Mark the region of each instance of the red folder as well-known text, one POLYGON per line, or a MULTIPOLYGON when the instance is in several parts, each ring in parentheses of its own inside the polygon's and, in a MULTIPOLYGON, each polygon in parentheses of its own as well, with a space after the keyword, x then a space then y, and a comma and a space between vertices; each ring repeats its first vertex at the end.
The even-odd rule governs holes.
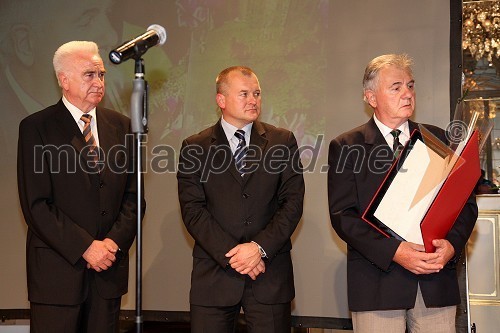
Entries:
POLYGON ((420 225, 424 242, 426 252, 434 252, 435 248, 432 244, 432 240, 445 238, 449 231, 452 227, 480 178, 481 174, 479 156, 479 149, 478 132, 475 130, 460 156, 464 159, 461 165, 457 162, 430 207, 420 225))
MULTIPOLYGON (((452 227, 472 192, 481 174, 479 159, 479 153, 478 132, 474 131, 467 143, 460 156, 461 157, 454 166, 419 224, 426 252, 434 252, 435 248, 432 244, 432 240, 445 238, 447 234, 452 227)), ((399 168, 415 140, 422 138, 418 131, 414 131, 411 136, 410 141, 405 147, 400 156, 393 164, 375 194, 362 216, 363 220, 387 237, 394 237, 403 241, 406 240, 388 227, 374 216, 374 214, 384 195, 397 173, 399 168)))

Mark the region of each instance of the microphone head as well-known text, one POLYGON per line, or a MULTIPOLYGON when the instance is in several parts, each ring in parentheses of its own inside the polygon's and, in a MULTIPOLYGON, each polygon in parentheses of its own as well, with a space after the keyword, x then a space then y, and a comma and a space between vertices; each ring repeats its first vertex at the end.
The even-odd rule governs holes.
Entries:
POLYGON ((155 31, 159 38, 159 42, 158 43, 159 45, 163 45, 165 42, 167 38, 167 34, 165 28, 159 25, 155 24, 151 25, 147 28, 148 31, 151 30, 155 31))

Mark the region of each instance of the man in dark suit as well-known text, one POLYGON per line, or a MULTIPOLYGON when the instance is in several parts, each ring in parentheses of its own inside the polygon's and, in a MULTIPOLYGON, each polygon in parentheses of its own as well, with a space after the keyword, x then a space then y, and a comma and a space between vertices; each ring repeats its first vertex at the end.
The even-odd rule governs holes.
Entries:
POLYGON ((190 295, 192 332, 234 332, 238 315, 243 307, 249 332, 290 332, 291 320, 291 301, 294 297, 293 271, 290 251, 292 247, 290 238, 302 216, 304 189, 304 183, 297 142, 292 132, 257 121, 261 108, 261 90, 257 77, 250 68, 237 66, 224 69, 216 79, 216 101, 222 112, 222 117, 215 125, 183 141, 178 170, 178 190, 183 219, 187 229, 195 240, 190 295))
POLYGON ((133 140, 129 131, 130 120, 117 112, 97 106, 104 96, 104 79, 105 69, 96 44, 92 42, 69 42, 61 46, 54 54, 54 68, 63 96, 58 103, 25 118, 19 128, 18 161, 18 187, 21 206, 28 227, 27 244, 27 268, 28 294, 31 306, 31 332, 117 332, 121 296, 127 292, 128 276, 128 251, 136 234, 137 203, 136 176, 133 160, 133 140))
MULTIPOLYGON (((331 222, 336 232, 347 244, 348 300, 355 332, 404 332, 408 324, 408 332, 455 332, 456 305, 460 303, 460 298, 455 265, 473 229, 477 216, 475 197, 471 196, 445 239, 437 239, 432 242, 436 249, 435 253, 426 253, 422 245, 385 237, 360 218, 384 178, 392 162, 393 146, 397 138, 404 145, 417 124, 409 120, 415 108, 415 90, 410 58, 406 55, 389 54, 374 58, 366 68, 363 83, 365 101, 374 109, 374 115, 367 123, 343 134, 330 142, 329 153, 328 193, 331 222), (399 138, 394 130, 400 131, 399 138)), ((444 131, 434 126, 424 125, 433 133, 446 143, 446 137, 444 131)))

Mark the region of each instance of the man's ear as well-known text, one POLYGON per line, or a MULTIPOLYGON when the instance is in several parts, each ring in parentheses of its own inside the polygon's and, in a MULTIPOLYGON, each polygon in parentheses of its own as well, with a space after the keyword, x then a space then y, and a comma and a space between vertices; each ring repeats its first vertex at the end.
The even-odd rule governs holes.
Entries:
POLYGON ((372 90, 366 90, 365 93, 365 99, 368 104, 373 108, 374 108, 377 106, 377 102, 375 94, 372 90))
POLYGON ((225 109, 225 96, 223 94, 219 93, 217 93, 216 98, 217 105, 222 109, 225 109))
POLYGON ((28 66, 32 66, 34 62, 34 58, 33 43, 31 37, 32 33, 32 29, 28 26, 23 24, 15 24, 11 29, 11 36, 13 44, 13 50, 18 59, 23 65, 28 66))
POLYGON ((58 80, 61 87, 64 91, 70 90, 69 89, 69 79, 67 75, 63 73, 59 73, 58 76, 58 80))

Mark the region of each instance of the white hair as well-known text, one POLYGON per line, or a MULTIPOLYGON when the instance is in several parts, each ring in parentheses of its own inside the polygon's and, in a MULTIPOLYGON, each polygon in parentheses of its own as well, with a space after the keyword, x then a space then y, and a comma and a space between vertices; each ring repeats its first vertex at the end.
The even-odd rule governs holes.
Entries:
POLYGON ((70 41, 60 46, 56 51, 53 58, 53 65, 56 76, 60 86, 59 78, 59 74, 65 72, 69 63, 74 55, 78 53, 89 53, 98 56, 100 59, 99 51, 98 47, 96 43, 91 41, 70 41))

